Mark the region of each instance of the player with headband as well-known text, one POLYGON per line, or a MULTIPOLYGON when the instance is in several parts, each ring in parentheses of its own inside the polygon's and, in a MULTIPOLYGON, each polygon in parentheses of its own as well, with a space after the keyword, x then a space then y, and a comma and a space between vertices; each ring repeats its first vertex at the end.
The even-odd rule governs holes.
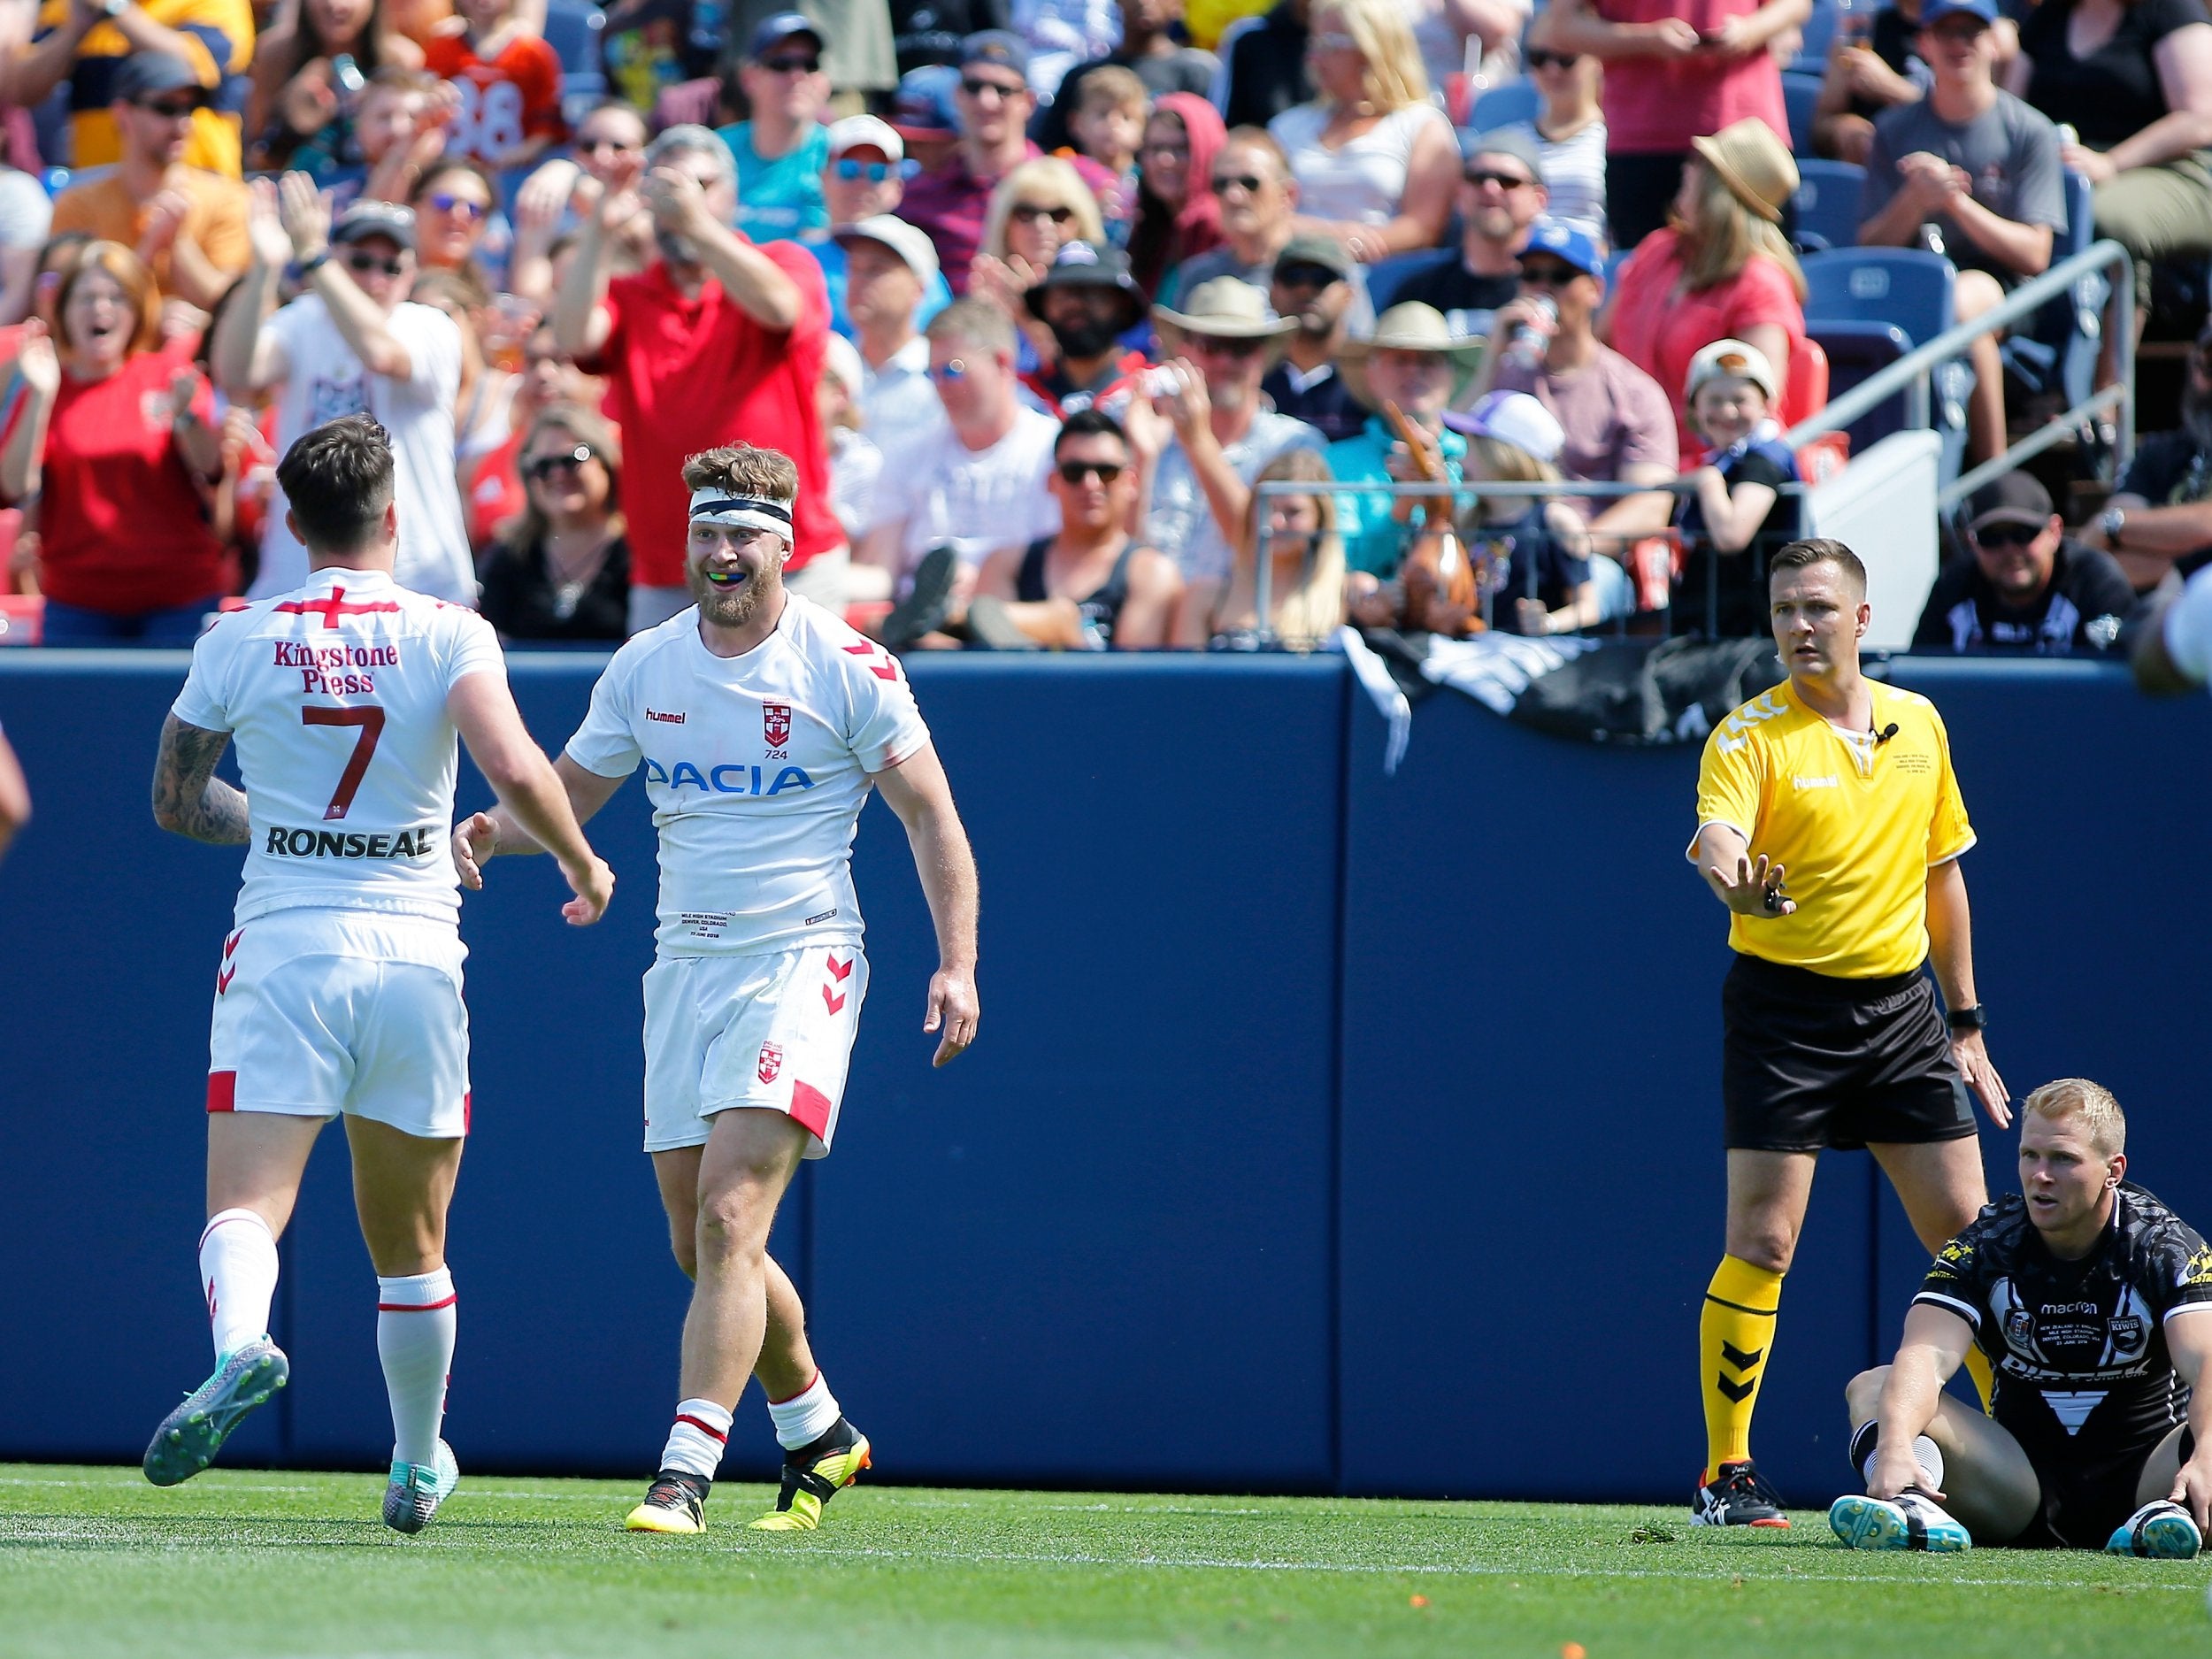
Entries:
MULTIPOLYGON (((976 869, 944 773, 898 661, 827 611, 784 588, 798 473, 782 453, 738 443, 690 457, 687 580, 696 604, 624 644, 595 687, 588 715, 555 764, 580 820, 588 820, 641 766, 661 840, 657 961, 645 976, 646 1133, 678 1259, 695 1285, 682 1343, 680 1399, 656 1479, 626 1523, 636 1531, 696 1533, 745 1379, 759 1378, 785 1457, 777 1509, 751 1524, 766 1531, 815 1528, 827 1500, 870 1463, 870 1444, 844 1417, 811 1354, 797 1292, 765 1248, 775 1210, 801 1160, 830 1151, 868 972, 849 858, 859 810, 877 787, 905 826, 938 935, 941 965, 930 982, 924 1030, 942 1033, 934 1063, 946 1064, 972 1042, 976 1030, 976 869)), ((503 808, 461 823, 453 842, 464 885, 480 887, 484 858, 538 848, 503 808)))

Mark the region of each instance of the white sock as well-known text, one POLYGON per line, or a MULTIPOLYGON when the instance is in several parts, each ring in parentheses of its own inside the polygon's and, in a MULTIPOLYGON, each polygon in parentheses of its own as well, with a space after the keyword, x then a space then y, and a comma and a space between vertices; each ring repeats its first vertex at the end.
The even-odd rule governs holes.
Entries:
POLYGON ((780 1447, 792 1451, 812 1443, 835 1425, 842 1412, 818 1368, 812 1381, 800 1393, 782 1402, 770 1402, 768 1407, 780 1447))
MULTIPOLYGON (((1946 1465, 1939 1448, 1929 1436, 1920 1435, 1913 1441, 1913 1452, 1922 1477, 1918 1484, 1924 1488, 1940 1490, 1946 1465)), ((1870 1485, 1876 1452, 1870 1452, 1861 1471, 1870 1485)))
POLYGON ((264 1217, 250 1209, 235 1208, 220 1211, 209 1221, 198 1246, 199 1271, 211 1320, 213 1345, 219 1360, 268 1333, 270 1310, 279 1275, 277 1243, 264 1217))
POLYGON ((714 1479, 723 1455, 733 1417, 733 1410, 704 1399, 687 1399, 679 1402, 675 1420, 660 1461, 660 1469, 683 1471, 710 1481, 714 1479))
POLYGON ((402 1277, 379 1277, 377 1343, 388 1389, 396 1435, 395 1461, 432 1466, 439 1439, 457 1326, 457 1299, 450 1271, 442 1265, 426 1274, 402 1277))

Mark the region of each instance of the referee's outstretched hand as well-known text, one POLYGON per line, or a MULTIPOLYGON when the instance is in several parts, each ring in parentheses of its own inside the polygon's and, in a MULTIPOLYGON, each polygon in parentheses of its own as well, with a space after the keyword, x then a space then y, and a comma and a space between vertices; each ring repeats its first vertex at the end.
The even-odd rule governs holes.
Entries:
POLYGON ((1966 1083, 1980 1100, 1992 1123, 2001 1131, 2012 1123, 2008 1090, 1987 1054, 1984 1033, 1978 1030, 1952 1031, 1949 1040, 1953 1058, 1966 1083))
POLYGON ((1737 860, 1736 879, 1732 882, 1718 865, 1709 867, 1705 874, 1728 910, 1747 918, 1769 919, 1794 913, 1796 903, 1786 895, 1786 871, 1780 864, 1771 864, 1764 853, 1758 856, 1755 864, 1747 853, 1737 860))

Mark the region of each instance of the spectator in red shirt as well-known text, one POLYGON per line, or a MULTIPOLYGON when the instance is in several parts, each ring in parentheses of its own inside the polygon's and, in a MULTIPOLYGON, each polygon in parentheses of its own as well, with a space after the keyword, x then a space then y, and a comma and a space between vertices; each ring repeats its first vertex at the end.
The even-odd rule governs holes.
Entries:
POLYGON ((461 27, 431 39, 425 50, 426 68, 458 88, 463 99, 449 135, 448 153, 477 158, 489 167, 502 170, 528 165, 565 132, 560 111, 561 65, 556 51, 517 15, 513 0, 458 0, 461 27))
POLYGON ((586 370, 608 379, 607 411, 620 426, 627 458, 626 500, 632 551, 632 631, 655 626, 693 603, 684 581, 688 496, 680 478, 683 458, 703 449, 742 440, 792 456, 801 480, 787 580, 794 590, 840 607, 849 550, 832 507, 827 449, 817 403, 830 314, 821 270, 802 245, 783 242, 757 246, 731 227, 738 204, 731 152, 710 128, 684 124, 666 130, 649 148, 642 196, 655 220, 658 257, 639 275, 609 280, 609 242, 636 209, 589 174, 577 180, 575 202, 583 211, 575 255, 560 281, 553 320, 557 343, 586 370))
MULTIPOLYGON (((961 127, 960 142, 942 164, 910 183, 896 214, 927 232, 938 249, 942 273, 956 296, 967 293, 969 268, 981 244, 994 187, 1022 162, 1043 153, 1025 134, 1036 101, 1027 79, 1031 51, 1022 37, 1004 30, 987 30, 967 36, 962 43, 959 87, 955 96, 961 127)), ((1086 157, 1072 157, 1072 164, 1093 193, 1113 181, 1104 168, 1086 157)))
POLYGON ((65 266, 57 298, 60 351, 41 328, 27 341, 17 365, 27 390, 26 405, 0 453, 0 494, 12 503, 40 495, 41 586, 47 597, 44 638, 49 644, 189 644, 228 586, 223 548, 209 526, 204 494, 219 482, 223 462, 210 383, 188 360, 158 350, 158 303, 150 275, 137 257, 116 242, 92 242, 65 266))
POLYGON ((1778 65, 1768 48, 1776 37, 1801 26, 1811 14, 1809 0, 1561 0, 1549 12, 1555 50, 1596 55, 1604 65, 1601 102, 1607 129, 1607 199, 1615 246, 1630 250, 1666 223, 1667 208, 1694 137, 1714 134, 1747 118, 1759 119, 1783 141, 1789 134, 1778 65))

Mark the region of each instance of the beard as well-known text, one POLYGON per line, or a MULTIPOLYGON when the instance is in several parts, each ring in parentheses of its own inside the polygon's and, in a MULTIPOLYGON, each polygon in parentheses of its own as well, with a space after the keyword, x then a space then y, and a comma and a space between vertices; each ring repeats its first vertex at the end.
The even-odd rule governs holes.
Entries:
POLYGON ((687 565, 686 582, 704 620, 717 626, 732 629, 744 626, 780 585, 781 563, 771 562, 747 574, 745 580, 732 587, 716 583, 696 565, 687 565))
POLYGON ((1112 322, 1088 319, 1072 325, 1052 324, 1051 332, 1064 358, 1087 359, 1102 357, 1111 351, 1122 330, 1112 322))
POLYGON ((656 228, 654 240, 664 260, 671 265, 696 265, 701 263, 699 246, 693 239, 671 232, 656 228))

